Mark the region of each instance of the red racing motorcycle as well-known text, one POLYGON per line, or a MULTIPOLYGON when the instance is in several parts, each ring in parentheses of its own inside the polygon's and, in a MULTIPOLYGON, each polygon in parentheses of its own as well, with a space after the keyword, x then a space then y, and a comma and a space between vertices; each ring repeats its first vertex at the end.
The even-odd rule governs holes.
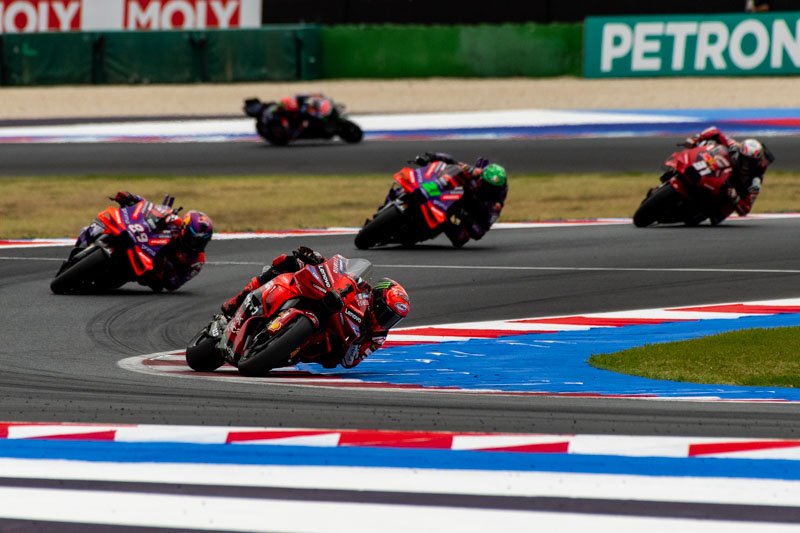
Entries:
POLYGON ((666 171, 661 177, 661 185, 650 190, 633 216, 633 222, 638 227, 645 227, 655 223, 665 224, 682 223, 689 225, 696 225, 710 218, 713 225, 725 219, 721 214, 724 204, 729 201, 727 195, 730 186, 727 181, 731 174, 731 157, 726 146, 711 142, 673 153, 665 163, 666 171))
POLYGON ((210 372, 227 363, 237 368, 241 374, 249 376, 263 376, 276 367, 290 366, 299 362, 317 362, 318 358, 332 352, 332 347, 350 344, 359 337, 371 302, 371 287, 369 283, 372 267, 369 261, 357 258, 349 259, 337 254, 319 265, 308 265, 296 272, 282 274, 250 293, 230 320, 219 314, 189 342, 186 352, 186 363, 195 371, 210 372))

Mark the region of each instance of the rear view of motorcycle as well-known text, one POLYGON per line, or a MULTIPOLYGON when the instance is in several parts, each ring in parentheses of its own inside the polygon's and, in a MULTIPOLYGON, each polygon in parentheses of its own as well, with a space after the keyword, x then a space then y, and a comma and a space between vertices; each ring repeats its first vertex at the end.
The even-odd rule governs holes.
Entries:
POLYGON ((697 225, 710 218, 713 224, 719 223, 724 219, 717 216, 721 211, 721 206, 726 200, 725 196, 729 188, 727 181, 731 174, 731 160, 727 147, 714 143, 710 143, 672 153, 665 163, 666 171, 662 176, 660 185, 651 189, 634 214, 633 221, 637 227, 646 227, 655 223, 664 224, 682 223, 688 225, 697 225))
POLYGON ((262 102, 256 98, 245 99, 244 110, 245 114, 256 119, 256 130, 262 138, 272 145, 283 146, 300 139, 332 139, 337 136, 347 143, 359 143, 363 137, 363 130, 345 115, 344 106, 322 95, 299 95, 295 97, 285 98, 278 102, 262 102))
POLYGON ((180 230, 180 220, 177 215, 181 208, 173 209, 174 197, 166 196, 160 206, 144 200, 126 207, 110 207, 99 213, 94 222, 81 232, 67 260, 62 265, 50 285, 52 293, 85 292, 116 288, 147 275, 153 268, 155 258, 159 251, 171 241, 180 230))

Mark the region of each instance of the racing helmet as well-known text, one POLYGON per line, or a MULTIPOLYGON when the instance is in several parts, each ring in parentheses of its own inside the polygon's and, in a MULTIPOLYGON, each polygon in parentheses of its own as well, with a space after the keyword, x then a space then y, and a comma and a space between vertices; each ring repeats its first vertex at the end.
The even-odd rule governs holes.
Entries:
POLYGON ((283 110, 293 112, 298 110, 299 108, 296 98, 292 97, 282 97, 279 103, 279 107, 283 110))
POLYGON ((202 252, 211 239, 213 232, 213 224, 210 218, 205 214, 199 211, 191 210, 184 216, 182 227, 178 239, 180 246, 185 250, 196 253, 202 252))
POLYGON ((733 165, 743 174, 749 174, 759 171, 765 156, 764 146, 756 139, 749 138, 742 141, 738 146, 733 158, 733 165))
POLYGON ((497 164, 490 164, 483 169, 481 176, 483 182, 495 187, 502 187, 506 185, 507 179, 506 170, 501 166, 497 164))
POLYGON ((389 278, 382 278, 373 284, 372 297, 371 322, 377 330, 387 331, 393 327, 405 317, 407 316, 410 309, 410 301, 407 293, 404 288, 389 278))

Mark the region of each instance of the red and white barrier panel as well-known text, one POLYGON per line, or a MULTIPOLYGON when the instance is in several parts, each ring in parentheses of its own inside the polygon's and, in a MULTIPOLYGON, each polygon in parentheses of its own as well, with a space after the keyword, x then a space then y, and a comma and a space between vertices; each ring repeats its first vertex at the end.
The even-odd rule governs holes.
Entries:
POLYGON ((648 456, 659 457, 702 457, 800 459, 800 440, 770 439, 580 435, 433 432, 425 431, 349 430, 278 428, 139 425, 66 424, 0 422, 0 438, 9 439, 129 442, 170 442, 204 444, 234 444, 337 447, 405 448, 468 451, 577 454, 582 455, 648 456))

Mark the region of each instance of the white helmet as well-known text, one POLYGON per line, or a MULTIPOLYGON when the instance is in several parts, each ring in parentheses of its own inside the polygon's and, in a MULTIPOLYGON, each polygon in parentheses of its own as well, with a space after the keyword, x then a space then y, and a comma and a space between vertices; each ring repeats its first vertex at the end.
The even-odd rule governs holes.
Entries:
POLYGON ((749 174, 754 170, 759 169, 764 158, 764 147, 758 140, 749 138, 744 140, 739 144, 736 158, 734 163, 742 173, 749 174))

